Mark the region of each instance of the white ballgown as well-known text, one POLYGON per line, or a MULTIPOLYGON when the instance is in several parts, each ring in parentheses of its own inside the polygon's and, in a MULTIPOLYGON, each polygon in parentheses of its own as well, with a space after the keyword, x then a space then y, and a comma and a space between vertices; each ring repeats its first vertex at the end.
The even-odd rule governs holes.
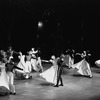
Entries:
POLYGON ((25 73, 30 73, 32 68, 31 67, 31 62, 30 61, 26 61, 25 66, 25 71, 24 69, 25 73))
POLYGON ((0 73, 0 95, 6 95, 10 93, 9 83, 8 76, 6 73, 5 68, 5 63, 4 65, 0 65, 1 72, 0 73))
POLYGON ((25 79, 25 55, 21 55, 23 56, 20 56, 20 60, 17 66, 18 67, 22 69, 24 70, 15 69, 15 75, 17 79, 25 79))
POLYGON ((89 63, 84 59, 79 62, 71 66, 74 68, 78 69, 78 71, 76 71, 82 75, 88 76, 92 77, 92 74, 89 63))
POLYGON ((26 61, 25 64, 25 70, 24 68, 25 73, 25 77, 27 80, 30 76, 31 70, 32 72, 31 62, 30 61, 26 61))
POLYGON ((22 69, 24 70, 14 69, 18 72, 21 73, 25 73, 24 69, 25 71, 25 55, 21 55, 23 56, 20 56, 20 60, 17 66, 18 67, 22 69))
POLYGON ((100 60, 96 60, 95 63, 97 67, 100 67, 100 60))
POLYGON ((31 57, 31 62, 32 68, 33 70, 38 71, 37 64, 37 60, 32 58, 31 57))
POLYGON ((67 65, 70 69, 74 63, 74 59, 72 59, 70 55, 65 55, 64 60, 65 65, 67 65))
POLYGON ((56 63, 56 59, 53 63, 53 66, 52 66, 48 69, 41 73, 40 76, 44 78, 45 80, 46 78, 46 81, 51 83, 55 85, 56 85, 57 81, 57 73, 58 65, 56 63))

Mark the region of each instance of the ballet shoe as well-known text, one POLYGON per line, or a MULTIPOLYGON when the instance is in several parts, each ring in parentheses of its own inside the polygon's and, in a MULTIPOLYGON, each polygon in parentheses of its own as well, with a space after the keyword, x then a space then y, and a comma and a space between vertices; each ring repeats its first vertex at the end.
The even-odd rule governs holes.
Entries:
POLYGON ((12 93, 13 92, 10 92, 10 96, 12 93))
POLYGON ((61 84, 58 86, 63 86, 63 84, 61 84))
POLYGON ((16 92, 13 92, 12 95, 16 95, 16 92))
POLYGON ((10 92, 10 95, 16 95, 16 92, 10 92))
POLYGON ((89 78, 92 78, 94 76, 90 75, 89 74, 89 78))

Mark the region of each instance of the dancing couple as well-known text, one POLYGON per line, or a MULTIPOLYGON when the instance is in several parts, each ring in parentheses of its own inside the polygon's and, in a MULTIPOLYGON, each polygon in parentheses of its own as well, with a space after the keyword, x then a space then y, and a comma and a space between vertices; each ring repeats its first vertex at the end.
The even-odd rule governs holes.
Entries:
POLYGON ((61 57, 56 58, 54 55, 52 57, 51 55, 50 63, 51 61, 53 65, 48 69, 41 73, 40 76, 44 78, 45 80, 46 78, 46 81, 51 83, 51 85, 52 83, 54 87, 63 86, 63 83, 61 75, 62 75, 62 65, 63 61, 61 57))
POLYGON ((76 55, 80 55, 82 59, 82 60, 72 65, 72 68, 77 69, 77 72, 83 76, 89 76, 87 77, 92 78, 93 77, 90 66, 89 59, 89 57, 92 55, 88 52, 86 51, 82 51, 84 52, 80 54, 81 53, 76 53, 76 55))

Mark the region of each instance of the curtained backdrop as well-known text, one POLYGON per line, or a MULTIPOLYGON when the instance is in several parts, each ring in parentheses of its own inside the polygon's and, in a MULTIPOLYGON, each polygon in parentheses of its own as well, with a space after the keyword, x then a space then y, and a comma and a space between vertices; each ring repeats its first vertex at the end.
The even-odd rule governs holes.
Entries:
POLYGON ((75 49, 78 53, 79 52, 86 49, 90 50, 91 55, 92 53, 93 62, 98 59, 100 58, 100 52, 99 45, 100 41, 99 37, 100 29, 100 19, 99 12, 100 8, 99 6, 99 2, 95 1, 91 1, 67 0, 39 0, 0 0, 0 48, 6 50, 10 44, 11 45, 12 45, 14 50, 19 51, 23 51, 21 52, 26 53, 28 51, 33 47, 40 48, 42 57, 45 58, 50 58, 51 55, 54 54, 58 56, 61 54, 59 53, 64 53, 66 49, 71 48, 75 49), (38 27, 38 23, 40 20, 43 24, 42 28, 38 27))

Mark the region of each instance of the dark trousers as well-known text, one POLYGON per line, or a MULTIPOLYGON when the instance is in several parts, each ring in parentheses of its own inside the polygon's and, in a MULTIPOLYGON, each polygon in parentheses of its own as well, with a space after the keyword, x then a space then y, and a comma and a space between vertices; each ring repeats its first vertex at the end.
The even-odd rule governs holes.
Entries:
POLYGON ((58 87, 60 81, 60 85, 63 85, 63 81, 61 76, 62 74, 62 68, 58 68, 58 70, 57 75, 58 73, 57 78, 57 84, 56 84, 58 87))

